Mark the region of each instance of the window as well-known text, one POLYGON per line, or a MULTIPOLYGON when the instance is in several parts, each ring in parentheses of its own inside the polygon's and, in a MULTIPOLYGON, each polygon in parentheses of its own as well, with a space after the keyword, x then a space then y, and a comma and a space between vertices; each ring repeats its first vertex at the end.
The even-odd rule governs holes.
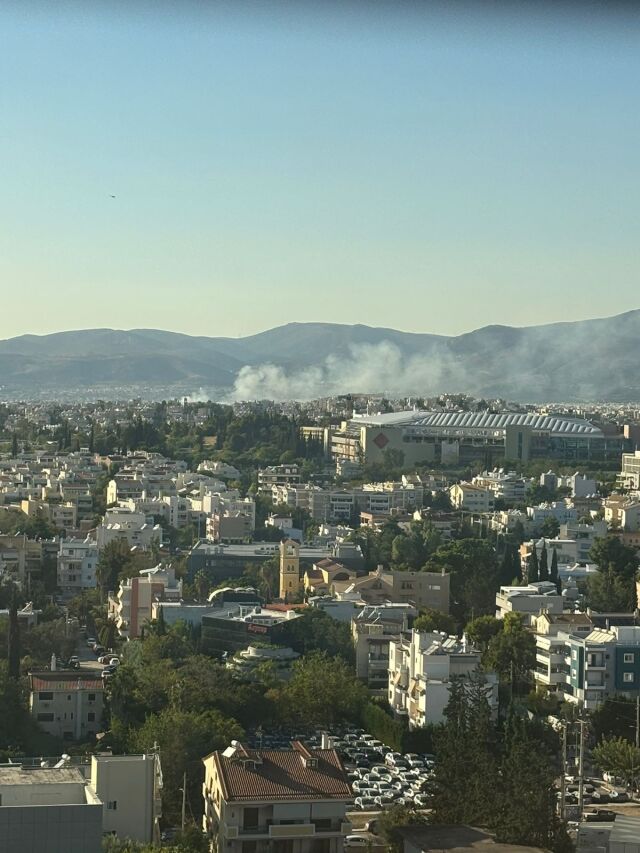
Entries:
POLYGON ((96 698, 96 694, 94 693, 89 693, 88 696, 88 701, 95 701, 96 698))
POLYGON ((53 699, 53 692, 39 692, 38 697, 39 701, 52 701, 53 699))
POLYGON ((258 826, 259 809, 254 807, 245 808, 243 814, 243 828, 253 828, 258 826))
POLYGON ((624 663, 634 663, 634 659, 635 657, 634 653, 624 653, 624 663))
POLYGON ((53 722, 54 718, 54 713, 37 713, 37 722, 53 722))
POLYGON ((634 673, 632 672, 625 672, 623 675, 623 679, 625 683, 630 683, 634 682, 634 673))
POLYGON ((107 804, 107 809, 110 810, 117 810, 117 801, 115 800, 113 801, 108 801, 107 804))
POLYGON ((71 701, 71 697, 72 698, 70 694, 68 695, 67 696, 67 701, 71 701))
POLYGON ((87 718, 88 722, 92 722, 95 721, 95 713, 93 712, 89 712, 87 716, 87 718))

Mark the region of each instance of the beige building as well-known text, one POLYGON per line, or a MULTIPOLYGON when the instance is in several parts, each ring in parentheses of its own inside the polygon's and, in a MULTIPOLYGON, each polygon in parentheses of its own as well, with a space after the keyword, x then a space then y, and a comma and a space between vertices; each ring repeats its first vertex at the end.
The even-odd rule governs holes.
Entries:
POLYGON ((44 731, 53 736, 69 741, 83 741, 92 739, 102 728, 104 700, 104 692, 101 679, 94 675, 71 671, 42 671, 30 673, 30 709, 32 717, 44 731))
POLYGON ((391 641, 399 640, 403 632, 407 631, 411 620, 419 613, 413 605, 388 603, 376 606, 365 606, 355 614, 351 622, 351 626, 356 662, 356 676, 364 682, 369 690, 385 697, 388 684, 389 646, 391 641))
POLYGON ((160 842, 159 822, 161 815, 162 770, 158 753, 135 755, 107 755, 91 756, 91 786, 103 805, 103 832, 145 843, 160 842))
POLYGON ((324 594, 333 592, 334 584, 352 581, 356 578, 357 574, 355 570, 349 569, 342 564, 329 558, 326 558, 313 564, 312 568, 306 570, 304 574, 304 586, 305 592, 314 595, 324 594))
POLYGON ((182 597, 182 580, 176 580, 173 568, 160 566, 141 571, 139 576, 122 581, 117 594, 110 592, 108 598, 108 617, 115 621, 120 636, 131 639, 140 636, 143 626, 153 620, 153 604, 157 601, 179 601, 182 597))
POLYGON ((346 808, 352 797, 351 787, 336 751, 332 749, 307 749, 300 741, 293 741, 291 750, 248 750, 236 740, 223 752, 215 752, 204 758, 205 778, 203 789, 204 805, 203 828, 211 840, 211 850, 220 853, 343 853, 344 838, 351 828, 346 816, 346 808))
POLYGON ((622 453, 621 473, 617 477, 618 485, 622 488, 630 490, 640 490, 640 450, 637 450, 633 453, 622 453))
POLYGON ((453 485, 449 490, 449 494, 453 507, 458 510, 475 513, 485 513, 494 511, 495 499, 495 495, 493 490, 465 482, 453 485))
POLYGON ((378 605, 388 602, 410 604, 420 609, 433 609, 445 613, 449 613, 450 585, 450 576, 443 571, 442 573, 402 571, 386 572, 380 568, 351 582, 334 582, 335 592, 351 596, 355 595, 367 604, 378 605))

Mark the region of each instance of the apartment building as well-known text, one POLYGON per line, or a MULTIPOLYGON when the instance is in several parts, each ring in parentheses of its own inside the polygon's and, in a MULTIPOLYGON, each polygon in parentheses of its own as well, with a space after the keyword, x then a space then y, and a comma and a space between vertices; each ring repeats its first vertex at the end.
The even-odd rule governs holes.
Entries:
POLYGON ((176 580, 174 569, 170 566, 165 567, 159 565, 154 568, 140 571, 139 576, 122 581, 117 593, 108 592, 108 617, 115 622, 120 636, 129 639, 139 637, 144 625, 151 622, 153 614, 153 605, 156 600, 178 602, 182 597, 182 580, 176 580))
POLYGON ((378 569, 351 582, 339 582, 334 580, 333 588, 338 593, 356 597, 371 605, 378 605, 390 602, 413 605, 419 609, 433 609, 445 613, 449 613, 450 587, 450 576, 444 572, 440 573, 401 571, 385 572, 380 566, 378 569))
POLYGON ((266 491, 270 492, 273 486, 286 485, 292 485, 301 482, 301 474, 299 466, 294 464, 271 466, 258 470, 258 490, 262 492, 266 491))
POLYGON ((558 631, 554 634, 536 634, 536 668, 534 676, 536 682, 561 696, 563 700, 576 704, 588 711, 595 710, 607 697, 618 696, 634 700, 640 693, 640 628, 632 626, 614 626, 610 628, 594 628, 587 634, 579 635, 572 625, 572 632, 558 631))
POLYGON ((560 524, 577 521, 578 515, 576 508, 567 501, 553 501, 527 507, 527 516, 535 531, 539 531, 544 523, 548 518, 552 518, 560 524))
POLYGON ((93 755, 91 759, 90 778, 91 787, 103 805, 102 830, 104 834, 111 834, 143 843, 160 843, 160 819, 162 812, 162 773, 159 751, 137 755, 113 755, 109 754, 93 755))
POLYGON ((0 848, 3 853, 100 853, 102 846, 102 828, 103 805, 96 793, 79 769, 71 767, 24 767, 17 763, 10 765, 0 765, 0 848))
POLYGON ((252 520, 250 516, 238 511, 218 511, 206 519, 206 531, 207 539, 214 542, 230 544, 247 544, 251 542, 254 530, 252 520))
POLYGON ((356 571, 348 568, 341 563, 329 558, 326 558, 313 564, 313 566, 304 572, 304 589, 306 594, 319 595, 328 593, 333 590, 335 584, 354 581, 357 577, 356 571))
POLYGON ((239 742, 233 741, 224 752, 215 752, 204 759, 205 779, 203 786, 204 807, 203 828, 211 840, 211 850, 220 853, 343 853, 344 838, 351 828, 345 812, 352 795, 349 781, 336 751, 332 749, 308 749, 300 741, 294 741, 290 750, 249 750, 239 742))
POLYGON ((632 453, 622 453, 621 471, 617 478, 618 487, 628 490, 636 491, 640 490, 640 450, 637 450, 632 453))
POLYGON ((563 610, 563 597, 559 595, 555 584, 548 581, 541 581, 522 586, 501 586, 499 591, 496 595, 496 618, 502 619, 509 613, 521 613, 525 618, 525 623, 529 623, 532 617, 537 616, 542 610, 552 614, 561 614, 563 610))
POLYGON ((418 609, 409 604, 386 603, 378 606, 365 606, 354 615, 351 622, 352 639, 354 643, 356 676, 361 679, 370 691, 386 696, 388 686, 389 648, 391 640, 399 640, 403 632, 407 631, 411 622, 418 614, 418 609))
POLYGON ((436 724, 444 721, 444 710, 448 702, 452 680, 456 678, 468 679, 472 676, 482 679, 486 689, 486 695, 492 712, 497 712, 498 702, 498 680, 495 673, 480 673, 481 652, 468 646, 466 640, 436 632, 413 631, 389 642, 388 700, 394 714, 407 719, 410 728, 419 728, 429 724, 436 724))
POLYGON ((67 741, 83 741, 91 739, 101 730, 103 717, 103 686, 100 678, 89 674, 66 671, 37 671, 30 673, 30 694, 29 705, 31 714, 40 727, 49 734, 67 741))
POLYGON ((144 550, 148 550, 155 544, 162 547, 163 537, 163 531, 161 525, 153 523, 153 519, 140 512, 132 511, 123 507, 113 507, 107 509, 101 524, 96 527, 96 540, 99 551, 103 550, 109 543, 119 540, 125 541, 132 547, 138 547, 144 550))
POLYGON ((495 493, 490 489, 481 487, 471 483, 463 482, 453 485, 449 490, 449 494, 453 507, 458 510, 473 513, 487 513, 494 511, 495 499, 495 493))
POLYGON ((83 590, 95 588, 97 584, 96 572, 99 556, 97 544, 92 539, 60 539, 57 561, 57 583, 62 595, 69 596, 77 594, 83 590))
POLYGON ((528 483, 524 478, 520 477, 514 472, 505 472, 504 469, 496 469, 492 471, 485 471, 476 476, 472 480, 472 484, 492 492, 496 500, 500 499, 508 503, 524 503, 525 499, 525 494, 528 483))

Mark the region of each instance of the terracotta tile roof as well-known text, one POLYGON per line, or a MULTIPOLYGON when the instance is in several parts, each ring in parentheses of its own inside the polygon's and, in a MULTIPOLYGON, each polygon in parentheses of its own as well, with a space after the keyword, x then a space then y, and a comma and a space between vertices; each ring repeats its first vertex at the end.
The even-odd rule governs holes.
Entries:
POLYGON ((61 691, 90 690, 103 691, 103 686, 101 679, 93 677, 81 675, 75 676, 68 672, 40 672, 30 674, 31 686, 31 690, 42 691, 60 690, 61 691))
POLYGON ((308 750, 301 745, 296 744, 296 748, 289 750, 254 750, 241 747, 233 757, 225 757, 222 752, 214 752, 212 755, 220 780, 225 801, 299 801, 325 799, 348 800, 352 796, 349 781, 335 749, 320 749, 308 750), (315 759, 317 763, 309 762, 309 758, 315 759))

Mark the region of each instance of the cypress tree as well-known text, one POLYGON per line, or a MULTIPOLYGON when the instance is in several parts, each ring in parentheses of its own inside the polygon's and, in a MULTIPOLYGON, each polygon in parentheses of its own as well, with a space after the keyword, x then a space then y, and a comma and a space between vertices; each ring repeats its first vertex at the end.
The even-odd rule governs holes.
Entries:
POLYGON ((540 581, 546 581, 549 579, 548 562, 548 556, 546 547, 546 543, 543 539, 543 546, 541 551, 539 569, 539 577, 540 581))
POLYGON ((17 599, 15 589, 12 594, 9 612, 8 651, 8 673, 11 678, 18 679, 20 675, 20 631, 17 610, 17 599))
POLYGON ((561 581, 559 577, 558 566, 558 561, 557 550, 553 549, 552 553, 550 573, 550 578, 551 582, 555 583, 558 593, 561 594, 562 590, 561 581))
POLYGON ((18 454, 18 441, 16 432, 14 431, 12 435, 12 458, 16 458, 18 454))

